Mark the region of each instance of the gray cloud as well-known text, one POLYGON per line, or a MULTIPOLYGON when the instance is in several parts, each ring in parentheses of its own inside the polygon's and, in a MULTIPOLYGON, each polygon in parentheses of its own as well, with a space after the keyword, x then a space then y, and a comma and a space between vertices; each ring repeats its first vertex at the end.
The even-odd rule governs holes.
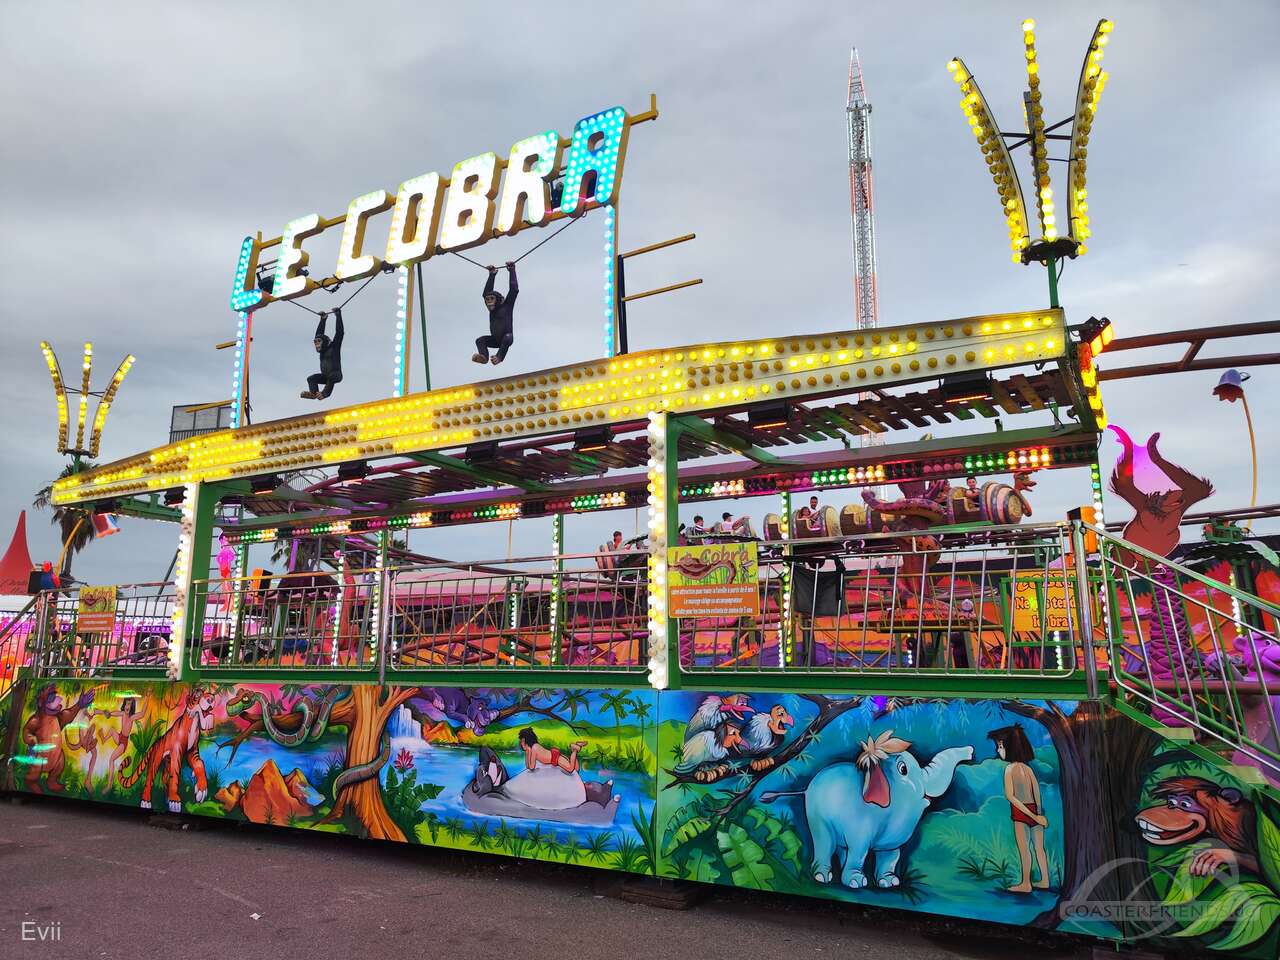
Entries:
MULTIPOLYGON (((1122 334, 1273 318, 1266 258, 1278 239, 1274 158, 1280 141, 1280 68, 1271 52, 1280 12, 1272 3, 1234 3, 1229 18, 1188 3, 1127 3, 1113 10, 1056 4, 785 4, 505 5, 455 13, 440 5, 384 3, 373 17, 339 4, 2 4, 1 103, 0 355, 6 359, 7 441, 0 449, 0 518, 13 516, 60 466, 53 450, 53 405, 35 341, 50 338, 71 368, 83 340, 93 339, 102 377, 127 350, 140 357, 112 413, 103 453, 113 459, 165 441, 169 406, 227 396, 230 357, 211 348, 235 329, 225 302, 240 238, 312 210, 331 216, 354 197, 552 127, 566 132, 579 116, 616 102, 638 111, 656 90, 663 117, 632 132, 620 218, 624 248, 694 230, 698 241, 635 263, 633 287, 704 276, 704 286, 637 304, 631 313, 633 347, 842 328, 853 322, 843 100, 848 46, 859 45, 874 108, 882 323, 893 324, 1023 308, 1045 302, 1044 273, 1007 262, 1003 223, 944 64, 962 54, 1006 124, 1020 123, 1020 18, 1037 16, 1048 113, 1066 115, 1084 45, 1101 13, 1118 18, 1089 163, 1096 242, 1062 277, 1069 318, 1108 314, 1122 334)), ((1248 502, 1248 452, 1240 410, 1210 398, 1210 373, 1110 384, 1105 391, 1111 419, 1140 434, 1163 429, 1166 453, 1218 482, 1218 506, 1248 502)), ((525 262, 513 373, 598 354, 599 227, 587 219, 525 262)), ((482 273, 449 256, 426 264, 433 385, 471 378, 470 344, 483 320, 477 300, 482 273)), ((254 396, 259 420, 298 413, 313 317, 280 304, 261 313, 254 349, 254 396)), ((344 402, 386 395, 394 283, 381 280, 352 304, 344 402)), ((172 528, 131 522, 123 535, 89 548, 77 572, 93 580, 158 578, 174 545, 172 528)), ((1249 390, 1261 432, 1262 501, 1280 464, 1265 413, 1280 403, 1275 374, 1260 368, 1249 390)), ((1052 517, 1088 496, 1082 475, 1060 472, 1041 483, 1036 516, 1052 517)), ((487 539, 440 530, 414 541, 424 549, 504 553, 497 528, 487 539)), ((543 235, 527 234, 483 248, 479 258, 500 261, 524 251, 543 235)), ((618 520, 609 516, 574 522, 579 549, 598 541, 618 520)), ((516 551, 541 552, 547 533, 535 522, 517 525, 516 551)), ((33 517, 32 550, 41 557, 57 552, 51 530, 33 517)), ((331 263, 336 235, 313 244, 317 267, 331 263)))

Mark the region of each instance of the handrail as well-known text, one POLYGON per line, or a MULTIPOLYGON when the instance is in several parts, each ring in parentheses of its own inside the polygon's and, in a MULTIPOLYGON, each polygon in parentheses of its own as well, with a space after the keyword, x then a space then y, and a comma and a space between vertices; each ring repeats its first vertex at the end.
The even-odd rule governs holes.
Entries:
POLYGON ((35 607, 40 595, 38 594, 32 596, 24 606, 18 611, 12 614, 10 622, 0 629, 0 644, 3 644, 23 616, 33 611, 35 607))
POLYGON ((1114 535, 1105 529, 1080 520, 1081 527, 1094 533, 1102 540, 1109 541, 1134 554, 1148 560, 1168 567, 1174 570, 1180 575, 1197 580, 1203 585, 1225 593, 1252 605, 1262 607, 1267 613, 1280 618, 1280 606, 1274 605, 1262 598, 1243 591, 1231 584, 1218 581, 1167 557, 1162 556, 1114 535))
POLYGON ((36 617, 39 594, 31 597, 21 609, 12 615, 10 621, 0 631, 0 701, 4 700, 16 682, 18 671, 29 664, 30 647, 23 652, 23 656, 19 657, 7 652, 7 648, 15 648, 29 640, 31 627, 36 617), (19 624, 27 624, 29 634, 24 638, 18 635, 19 624))
POLYGON ((1280 607, 1110 534, 1094 525, 1082 523, 1081 528, 1096 534, 1104 589, 1099 599, 1107 623, 1112 694, 1122 702, 1131 697, 1147 702, 1149 715, 1159 726, 1191 729, 1196 739, 1230 751, 1230 762, 1251 764, 1266 770, 1273 781, 1280 777, 1280 723, 1277 706, 1280 687, 1272 661, 1259 651, 1270 645, 1280 646, 1280 637, 1266 622, 1280 618, 1280 607), (1189 615, 1201 618, 1208 629, 1198 635, 1189 615), (1150 594, 1149 611, 1141 612, 1139 597, 1150 594), (1130 634, 1126 636, 1126 619, 1117 600, 1125 600, 1130 634), (1189 585, 1203 591, 1204 599, 1190 594, 1189 585))

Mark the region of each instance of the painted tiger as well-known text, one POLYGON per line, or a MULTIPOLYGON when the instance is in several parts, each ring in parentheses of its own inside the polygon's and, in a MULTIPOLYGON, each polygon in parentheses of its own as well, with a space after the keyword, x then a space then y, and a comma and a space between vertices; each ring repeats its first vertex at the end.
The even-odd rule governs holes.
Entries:
POLYGON ((160 739, 141 758, 135 757, 136 765, 132 771, 121 775, 120 784, 125 790, 131 787, 146 770, 140 808, 152 809, 151 791, 154 780, 163 763, 166 780, 168 809, 172 812, 181 812, 181 802, 178 791, 183 758, 187 761, 194 775, 196 783, 195 800, 200 803, 206 799, 208 786, 205 768, 198 749, 201 733, 212 730, 214 699, 212 692, 200 686, 194 686, 186 693, 182 712, 160 739))

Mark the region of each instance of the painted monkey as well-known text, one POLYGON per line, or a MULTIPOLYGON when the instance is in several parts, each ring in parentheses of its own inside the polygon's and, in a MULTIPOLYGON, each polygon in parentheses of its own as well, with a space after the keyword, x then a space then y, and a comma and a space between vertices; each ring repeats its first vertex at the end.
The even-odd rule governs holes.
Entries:
POLYGON ((1220 841, 1222 845, 1199 851, 1192 860, 1190 871, 1193 876, 1208 876, 1224 867, 1235 866, 1257 873, 1259 869, 1256 841, 1256 813, 1253 805, 1237 788, 1221 786, 1204 778, 1188 776, 1165 778, 1151 792, 1165 802, 1139 811, 1134 817, 1145 841, 1156 846, 1170 846, 1188 843, 1201 838, 1220 841))
POLYGON ((53 684, 47 684, 37 693, 34 712, 22 729, 22 739, 31 754, 35 755, 25 779, 27 790, 37 793, 41 774, 46 774, 46 785, 49 790, 62 791, 64 787, 60 779, 65 760, 62 748, 64 728, 75 720, 79 713, 93 702, 95 690, 84 691, 73 703, 65 707, 53 684))
MULTIPOLYGON (((1123 431, 1112 426, 1124 448, 1110 478, 1110 488, 1127 502, 1135 511, 1135 515, 1126 525, 1123 532, 1124 539, 1161 556, 1167 556, 1180 540, 1180 521, 1190 507, 1210 496, 1214 489, 1210 482, 1165 459, 1158 450, 1159 432, 1152 434, 1145 447, 1152 464, 1165 474, 1176 486, 1171 490, 1147 493, 1140 490, 1135 483, 1135 454, 1133 440, 1123 431)), ((1122 555, 1122 562, 1131 563, 1137 558, 1122 555)))

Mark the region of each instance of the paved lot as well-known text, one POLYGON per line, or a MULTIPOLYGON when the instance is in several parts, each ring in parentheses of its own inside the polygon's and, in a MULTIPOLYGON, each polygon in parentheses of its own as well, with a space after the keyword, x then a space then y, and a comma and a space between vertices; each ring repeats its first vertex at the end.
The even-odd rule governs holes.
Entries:
POLYGON ((902 960, 967 957, 1052 960, 1089 954, 1067 942, 1038 943, 995 938, 982 926, 931 921, 797 898, 768 897, 721 889, 689 911, 664 910, 619 899, 619 876, 608 872, 250 827, 178 831, 152 827, 140 812, 41 798, 16 803, 0 797, 0 958, 21 957, 140 960, 196 956, 210 960, 251 957, 326 958, 425 958, 429 960, 669 960, 734 960, 824 956, 902 960), (22 941, 23 924, 60 924, 58 941, 22 941))

